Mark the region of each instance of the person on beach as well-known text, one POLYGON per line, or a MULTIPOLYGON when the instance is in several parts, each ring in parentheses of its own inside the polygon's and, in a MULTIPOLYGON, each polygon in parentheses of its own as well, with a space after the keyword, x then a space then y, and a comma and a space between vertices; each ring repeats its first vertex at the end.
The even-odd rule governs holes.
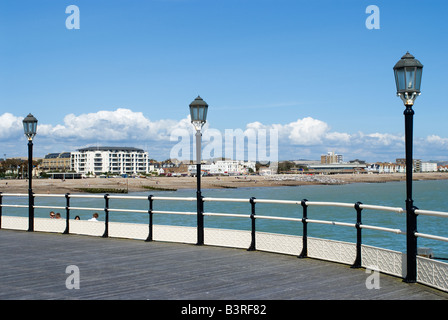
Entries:
POLYGON ((50 217, 50 219, 54 219, 55 218, 55 214, 54 211, 50 211, 50 215, 49 213, 50 217))
POLYGON ((99 216, 98 213, 94 213, 92 216, 92 218, 87 221, 99 221, 97 220, 99 216))
POLYGON ((77 216, 73 219, 76 220, 80 220, 80 216, 77 216))

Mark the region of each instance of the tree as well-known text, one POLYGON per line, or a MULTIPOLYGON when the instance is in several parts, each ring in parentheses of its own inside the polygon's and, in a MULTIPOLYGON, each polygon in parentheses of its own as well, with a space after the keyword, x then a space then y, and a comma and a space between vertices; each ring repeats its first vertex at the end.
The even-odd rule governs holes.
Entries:
POLYGON ((291 170, 291 168, 295 167, 295 164, 293 162, 289 161, 282 161, 284 162, 279 162, 278 167, 278 172, 287 172, 291 170))

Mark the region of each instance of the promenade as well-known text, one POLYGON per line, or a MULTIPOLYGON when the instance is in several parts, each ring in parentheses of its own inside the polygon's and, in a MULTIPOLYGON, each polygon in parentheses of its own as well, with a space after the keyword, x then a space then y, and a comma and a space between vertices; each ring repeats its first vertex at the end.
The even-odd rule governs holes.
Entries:
POLYGON ((402 279, 384 274, 379 275, 380 289, 368 289, 365 282, 371 274, 364 269, 352 269, 346 265, 311 259, 300 259, 294 256, 239 249, 163 242, 155 242, 36 232, 17 231, 1 229, 0 234, 0 299, 63 300, 77 299, 84 300, 108 300, 112 299, 129 300, 251 300, 334 300, 431 300, 448 299, 448 294, 420 284, 406 284, 402 279), (79 289, 67 289, 66 282, 72 273, 66 273, 67 266, 76 266, 79 271, 79 289))

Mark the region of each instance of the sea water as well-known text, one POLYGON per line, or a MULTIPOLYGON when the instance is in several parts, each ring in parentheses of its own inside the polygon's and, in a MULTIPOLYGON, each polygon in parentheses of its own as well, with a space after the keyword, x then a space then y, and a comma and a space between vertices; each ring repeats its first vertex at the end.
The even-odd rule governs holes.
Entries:
MULTIPOLYGON (((205 197, 248 199, 252 197, 259 199, 293 200, 299 202, 303 199, 314 201, 352 203, 361 202, 365 204, 405 208, 406 186, 404 182, 370 183, 358 183, 339 185, 317 185, 223 189, 203 189, 201 194, 205 197)), ((251 203, 215 202, 204 202, 204 211, 214 213, 231 213, 240 214, 245 217, 224 217, 204 216, 205 227, 231 229, 250 230, 252 221, 247 217, 251 212, 251 203)), ((430 181, 413 181, 413 195, 414 205, 420 209, 448 212, 448 180, 434 180, 430 181)), ((406 236, 389 232, 362 229, 362 240, 363 244, 406 252, 406 236)), ((406 214, 364 209, 362 213, 362 224, 377 226, 406 231, 406 214)), ((313 237, 352 242, 356 242, 356 229, 351 227, 308 223, 308 236, 313 237)), ((308 206, 308 219, 352 223, 356 223, 356 210, 351 208, 308 206)), ((302 222, 256 219, 257 231, 298 235, 302 235, 302 222)), ((302 208, 300 204, 294 205, 256 203, 256 215, 302 218, 302 208)), ((419 215, 417 219, 419 233, 448 237, 448 218, 419 215)), ((153 224, 169 225, 196 226, 196 215, 153 214, 153 224)), ((196 212, 196 201, 176 201, 154 200, 152 210, 196 212)), ((109 212, 109 222, 148 223, 148 213, 109 212)), ((149 210, 149 200, 135 200, 109 199, 109 208, 149 210)), ((129 195, 147 196, 151 195, 164 197, 196 197, 196 189, 180 189, 176 191, 151 191, 130 193, 129 195)), ((418 247, 431 247, 435 256, 448 258, 448 242, 418 238, 418 247)), ((72 198, 69 205, 73 207, 81 207, 104 208, 104 199, 80 198, 72 198)), ((56 206, 65 207, 65 198, 36 197, 35 205, 56 206)), ((100 220, 104 221, 104 211, 98 210, 87 211, 70 210, 70 220, 78 215, 83 220, 89 219, 94 211, 99 213, 100 220)), ((3 208, 3 215, 14 215, 27 216, 27 208, 3 208)), ((3 204, 27 204, 27 198, 12 198, 4 197, 3 204)), ((35 209, 35 217, 48 217, 50 209, 35 209)), ((66 210, 54 210, 64 218, 66 210)))

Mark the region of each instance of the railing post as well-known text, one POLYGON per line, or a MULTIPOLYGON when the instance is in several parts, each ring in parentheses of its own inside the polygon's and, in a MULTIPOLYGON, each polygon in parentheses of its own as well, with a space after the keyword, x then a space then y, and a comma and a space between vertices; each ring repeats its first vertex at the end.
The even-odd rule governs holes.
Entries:
POLYGON ((70 210, 70 200, 69 193, 67 193, 65 194, 66 202, 66 228, 63 234, 69 234, 69 228, 70 210))
POLYGON ((149 195, 148 198, 149 204, 149 208, 148 212, 149 216, 149 231, 147 239, 144 241, 148 242, 153 241, 153 199, 153 195, 149 195))
POLYGON ((204 209, 203 205, 204 201, 203 202, 203 197, 200 190, 198 191, 197 192, 197 245, 203 245, 204 243, 204 214, 203 216, 204 209))
POLYGON ((251 213, 250 217, 251 221, 251 243, 249 249, 248 247, 248 251, 252 251, 256 250, 256 237, 255 212, 255 197, 251 197, 250 199, 251 209, 251 213))
POLYGON ((298 257, 301 258, 306 258, 307 256, 307 207, 308 207, 306 203, 308 201, 307 199, 303 199, 301 202, 302 209, 303 213, 302 220, 303 229, 302 236, 302 251, 298 257))
POLYGON ((109 221, 109 194, 105 194, 104 196, 105 202, 105 210, 104 208, 105 214, 105 229, 104 233, 102 237, 106 238, 108 237, 109 221))
POLYGON ((35 197, 33 192, 30 188, 29 190, 29 206, 28 225, 28 232, 33 232, 34 230, 34 199, 35 197))
POLYGON ((362 208, 360 208, 361 202, 357 202, 354 207, 355 207, 357 214, 357 221, 355 226, 357 231, 356 253, 356 257, 354 262, 351 268, 361 268, 362 258, 361 254, 362 236, 362 229, 361 227, 362 223, 362 219, 361 214, 362 208))

